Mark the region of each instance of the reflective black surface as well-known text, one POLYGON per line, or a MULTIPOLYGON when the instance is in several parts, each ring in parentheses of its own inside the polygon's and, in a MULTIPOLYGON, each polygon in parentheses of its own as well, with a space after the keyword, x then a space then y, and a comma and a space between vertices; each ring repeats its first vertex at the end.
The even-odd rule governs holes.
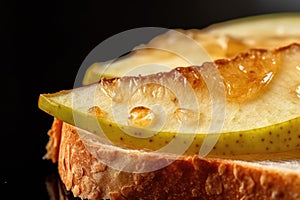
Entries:
POLYGON ((252 15, 276 12, 300 11, 300 5, 297 1, 289 0, 284 1, 280 0, 266 1, 255 0, 243 1, 235 0, 221 1, 217 0, 201 1, 171 1, 129 1, 82 1, 9 1, 1 3, 1 45, 2 49, 1 70, 1 104, 2 124, 0 140, 1 163, 0 170, 0 190, 11 199, 23 198, 34 199, 49 199, 46 183, 48 176, 56 173, 57 167, 49 161, 42 159, 45 152, 45 146, 48 140, 47 132, 52 122, 52 117, 38 109, 37 104, 38 97, 40 93, 56 92, 62 89, 72 88, 77 71, 87 54, 102 41, 118 33, 134 28, 151 26, 169 28, 202 28, 210 24, 230 19, 252 15))

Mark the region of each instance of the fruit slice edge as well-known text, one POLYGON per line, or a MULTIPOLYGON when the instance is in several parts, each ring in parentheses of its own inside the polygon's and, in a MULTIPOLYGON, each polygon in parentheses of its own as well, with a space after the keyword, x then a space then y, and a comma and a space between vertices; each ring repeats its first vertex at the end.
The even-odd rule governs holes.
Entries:
MULTIPOLYGON (((300 42, 300 13, 281 13, 277 14, 266 14, 239 18, 213 24, 202 29, 178 30, 187 35, 190 36, 201 44, 203 42, 203 47, 208 48, 218 49, 227 39, 221 38, 229 36, 238 39, 233 41, 233 52, 239 51, 239 47, 243 50, 248 47, 239 39, 248 40, 251 47, 253 47, 253 41, 260 41, 255 43, 254 47, 265 48, 269 47, 274 48, 275 43, 279 48, 278 43, 282 46, 289 44, 293 41, 297 41, 300 42), (281 41, 283 37, 287 37, 285 41, 281 41)), ((83 79, 83 84, 85 85, 99 80, 99 77, 119 77, 126 72, 133 71, 142 64, 153 63, 157 63, 163 66, 172 67, 185 66, 189 63, 175 56, 165 55, 165 52, 155 52, 157 51, 139 49, 137 52, 132 52, 125 57, 121 57, 112 63, 108 67, 106 62, 95 63, 88 67, 83 79)), ((150 43, 143 46, 143 47, 170 48, 183 48, 177 46, 177 43, 170 43, 171 38, 176 37, 176 34, 163 34, 153 39, 150 43), (165 46, 165 41, 169 41, 168 45, 165 46)), ((153 68, 149 67, 147 68, 143 67, 142 75, 148 74, 153 72, 153 68)), ((223 58, 227 48, 219 50, 220 54, 217 58, 223 58)), ((207 61, 205 56, 204 57, 202 62, 207 61)), ((216 59, 213 55, 212 59, 216 59)))
MULTIPOLYGON (((85 113, 77 111, 71 107, 63 105, 58 99, 62 96, 68 94, 71 90, 69 91, 64 91, 51 94, 41 94, 38 103, 38 107, 49 114, 65 122, 100 136, 102 139, 106 139, 113 144, 124 148, 135 149, 141 149, 145 150, 156 151, 162 148, 174 139, 178 141, 178 145, 181 144, 187 148, 184 154, 189 155, 197 154, 198 153, 205 138, 206 134, 199 133, 195 134, 178 133, 170 132, 157 132, 155 135, 145 138, 131 136, 122 130, 129 127, 119 127, 116 123, 110 122, 100 117, 96 118, 95 116, 85 113), (185 145, 187 141, 192 143, 187 146, 185 145), (77 119, 75 124, 74 115, 77 119)), ((210 155, 234 155, 260 153, 269 153, 289 151, 291 150, 300 149, 300 117, 275 125, 258 129, 223 133, 219 135, 219 140, 210 153, 210 155)), ((216 137, 212 133, 210 137, 216 137)))

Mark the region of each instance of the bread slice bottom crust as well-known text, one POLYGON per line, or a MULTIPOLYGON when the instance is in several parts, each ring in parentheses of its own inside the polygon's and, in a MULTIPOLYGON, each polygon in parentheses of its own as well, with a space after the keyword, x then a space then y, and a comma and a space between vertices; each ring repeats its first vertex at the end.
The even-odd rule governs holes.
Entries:
MULTIPOLYGON (((300 172, 286 171, 241 161, 232 161, 224 159, 215 159, 201 158, 197 155, 178 158, 165 167, 154 171, 143 173, 130 173, 119 170, 105 164, 93 156, 83 143, 78 134, 78 129, 55 118, 53 124, 48 133, 49 137, 49 141, 46 147, 47 151, 46 158, 58 163, 58 171, 61 179, 67 190, 72 191, 74 197, 79 197, 83 199, 101 199, 109 198, 112 200, 134 199, 153 200, 186 200, 198 199, 217 200, 215 199, 230 200, 238 199, 271 200, 289 200, 300 199, 300 172)), ((97 145, 97 151, 112 159, 117 159, 118 156, 127 151, 123 149, 118 152, 118 148, 111 148, 107 145, 97 145)), ((141 152, 142 156, 154 163, 159 162, 164 159, 173 159, 172 156, 162 155, 153 155, 141 152)), ((137 152, 128 151, 129 154, 137 152)))

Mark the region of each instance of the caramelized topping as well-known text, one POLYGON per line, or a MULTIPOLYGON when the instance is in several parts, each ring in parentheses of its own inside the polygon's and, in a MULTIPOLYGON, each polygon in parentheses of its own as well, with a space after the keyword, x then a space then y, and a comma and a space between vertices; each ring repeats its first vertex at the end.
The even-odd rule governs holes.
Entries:
POLYGON ((227 99, 230 101, 244 101, 251 98, 255 97, 263 87, 265 87, 272 79, 276 73, 279 60, 279 57, 276 52, 269 51, 265 50, 252 50, 246 53, 241 54, 231 60, 217 60, 216 63, 218 67, 220 73, 223 78, 224 83, 226 90, 227 99))
MULTIPOLYGON (((277 72, 280 61, 280 52, 290 48, 294 45, 298 47, 298 44, 292 44, 292 45, 282 48, 274 50, 252 49, 245 53, 238 54, 234 59, 220 59, 215 61, 213 66, 216 66, 224 83, 227 101, 241 102, 252 99, 258 96, 262 90, 264 88, 270 83, 277 72)), ((173 93, 177 86, 182 86, 186 87, 188 85, 197 92, 203 94, 206 89, 206 84, 201 75, 201 67, 193 66, 188 67, 178 67, 168 72, 163 72, 146 76, 131 77, 129 76, 120 78, 108 79, 102 79, 100 83, 105 94, 114 99, 121 101, 117 96, 126 95, 126 90, 123 89, 124 85, 130 89, 127 90, 138 90, 129 92, 131 94, 136 93, 142 94, 151 93, 153 99, 164 97, 166 92, 170 99, 172 97, 168 91, 169 89, 173 93), (116 85, 122 86, 121 90, 116 90, 116 85)), ((215 74, 207 78, 216 79, 215 74)), ((299 90, 297 87, 296 91, 299 95, 299 90)), ((299 71, 300 67, 296 66, 299 71)), ((175 102, 176 98, 172 101, 175 102)))
POLYGON ((200 72, 198 67, 179 67, 174 69, 181 74, 181 76, 185 78, 194 89, 198 88, 202 88, 205 87, 205 83, 200 72))
POLYGON ((102 78, 101 78, 99 82, 100 85, 99 89, 108 97, 112 99, 116 94, 115 93, 114 88, 118 81, 118 78, 113 78, 109 79, 104 77, 102 78))

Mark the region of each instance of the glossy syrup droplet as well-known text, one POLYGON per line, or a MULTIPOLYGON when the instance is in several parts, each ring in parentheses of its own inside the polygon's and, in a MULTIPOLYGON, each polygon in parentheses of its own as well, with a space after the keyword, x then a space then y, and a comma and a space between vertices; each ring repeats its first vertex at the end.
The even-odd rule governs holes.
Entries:
POLYGON ((228 100, 233 101, 243 101, 254 97, 258 95, 262 88, 266 86, 270 83, 277 71, 278 65, 278 57, 276 53, 269 51, 258 51, 250 51, 246 54, 242 54, 229 62, 223 61, 217 61, 218 68, 223 78, 226 92, 226 96, 228 100))
POLYGON ((97 117, 103 117, 107 114, 102 110, 101 111, 100 107, 96 106, 92 106, 94 107, 89 108, 87 112, 88 112, 89 115, 93 115, 97 117))
POLYGON ((193 123, 197 120, 197 116, 196 112, 190 109, 182 108, 177 108, 174 113, 174 114, 177 119, 179 123, 184 124, 189 124, 193 123))
POLYGON ((137 106, 130 110, 129 117, 128 116, 129 124, 140 127, 149 127, 151 124, 154 118, 154 114, 151 109, 144 106, 137 106))

